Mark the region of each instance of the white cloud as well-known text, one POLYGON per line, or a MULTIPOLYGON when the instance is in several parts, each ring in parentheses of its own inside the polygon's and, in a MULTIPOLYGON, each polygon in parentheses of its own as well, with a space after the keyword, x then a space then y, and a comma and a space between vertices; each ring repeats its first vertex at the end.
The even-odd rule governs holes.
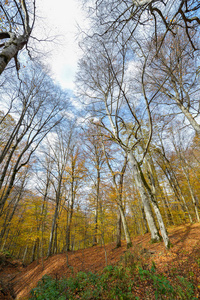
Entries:
POLYGON ((63 88, 70 89, 74 89, 74 83, 73 83, 77 67, 77 62, 80 55, 80 51, 78 47, 77 36, 78 31, 77 24, 81 25, 85 24, 83 11, 81 11, 80 6, 80 2, 73 0, 42 0, 38 5, 38 13, 39 17, 41 17, 35 31, 35 35, 56 37, 55 42, 45 43, 45 50, 51 52, 45 59, 47 64, 50 68, 54 78, 63 88))

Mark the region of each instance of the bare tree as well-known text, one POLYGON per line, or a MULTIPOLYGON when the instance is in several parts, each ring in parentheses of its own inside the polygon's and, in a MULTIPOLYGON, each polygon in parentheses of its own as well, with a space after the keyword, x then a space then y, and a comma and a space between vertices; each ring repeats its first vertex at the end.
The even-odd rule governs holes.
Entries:
POLYGON ((83 0, 84 7, 88 8, 90 18, 92 23, 91 30, 91 34, 98 34, 103 37, 107 36, 111 39, 118 39, 119 35, 123 34, 127 42, 133 35, 139 39, 143 36, 150 36, 154 35, 156 43, 157 52, 159 52, 163 42, 168 35, 175 35, 176 28, 181 26, 185 31, 188 41, 194 49, 197 49, 196 41, 193 35, 193 30, 199 30, 200 19, 199 16, 200 4, 195 0, 147 0, 99 0, 95 1, 83 0), (158 38, 162 35, 161 39, 158 38))
POLYGON ((128 48, 120 44, 118 49, 114 43, 107 42, 108 44, 102 42, 94 39, 95 45, 95 49, 90 43, 80 64, 80 71, 78 75, 78 81, 82 86, 78 86, 81 90, 83 96, 90 100, 91 105, 95 111, 98 121, 94 123, 104 128, 108 133, 111 139, 120 145, 120 146, 127 154, 132 167, 137 187, 140 193, 146 216, 153 240, 159 240, 160 236, 156 227, 150 206, 150 201, 154 209, 161 231, 162 236, 167 249, 170 245, 166 230, 159 208, 151 190, 146 180, 141 167, 151 141, 152 133, 152 119, 150 105, 157 92, 155 93, 147 94, 144 83, 144 77, 147 60, 145 56, 142 65, 142 69, 141 80, 133 95, 133 87, 128 78, 127 65, 128 48), (137 102, 135 98, 138 92, 141 98, 140 107, 136 107, 137 102))
MULTIPOLYGON (((4 220, 2 228, 0 234, 0 244, 2 244, 3 239, 5 235, 8 236, 8 235, 13 217, 16 212, 18 208, 19 203, 22 199, 26 193, 25 187, 30 176, 30 166, 28 166, 21 175, 19 179, 19 180, 15 186, 15 187, 12 192, 11 197, 9 204, 4 212, 4 215, 2 216, 4 220)), ((5 238, 3 245, 5 246, 6 240, 5 238)))
POLYGON ((0 7, 1 27, 0 38, 3 42, 0 45, 1 50, 0 55, 0 75, 4 71, 10 61, 14 58, 17 71, 19 70, 20 66, 17 57, 19 51, 26 47, 28 50, 27 45, 34 26, 36 14, 35 11, 36 9, 35 0, 22 0, 20 1, 11 0, 7 1, 0 1, 0 7))
POLYGON ((66 240, 66 247, 67 251, 72 249, 71 233, 74 210, 75 203, 77 196, 77 194, 82 184, 86 174, 86 170, 84 164, 84 159, 81 152, 80 143, 79 144, 75 138, 74 143, 70 149, 69 161, 66 167, 66 183, 69 187, 68 212, 67 219, 66 240))
POLYGON ((94 200, 95 204, 94 215, 94 226, 93 245, 97 245, 98 241, 98 233, 99 227, 98 229, 99 218, 99 214, 101 214, 101 192, 100 190, 102 178, 101 177, 102 172, 102 168, 105 162, 105 159, 103 155, 103 151, 101 143, 100 130, 98 127, 91 124, 89 124, 89 127, 84 132, 84 137, 85 135, 84 142, 84 154, 86 162, 86 165, 88 165, 88 173, 92 183, 94 186, 94 200))
MULTIPOLYGON (((54 190, 55 196, 55 207, 54 214, 52 222, 49 243, 47 256, 49 256, 53 253, 54 249, 53 245, 56 245, 57 241, 57 222, 59 215, 59 211, 61 207, 61 203, 64 190, 64 181, 66 174, 66 166, 69 158, 70 152, 70 147, 72 135, 72 131, 66 134, 62 130, 58 130, 56 138, 54 141, 48 141, 49 151, 45 153, 47 154, 53 163, 53 167, 52 170, 49 170, 51 174, 51 183, 54 190)), ((65 201, 65 199, 62 200, 65 201)))
MULTIPOLYGON (((176 30, 176 35, 166 38, 160 51, 157 56, 152 57, 155 53, 155 40, 148 44, 149 46, 147 51, 151 52, 151 61, 149 64, 149 68, 146 69, 146 84, 155 91, 158 90, 157 98, 153 100, 161 106, 167 107, 168 113, 176 115, 182 114, 187 120, 190 124, 197 133, 200 133, 200 125, 198 121, 198 117, 200 112, 199 103, 199 94, 200 90, 199 86, 198 65, 198 61, 199 51, 195 51, 189 43, 183 29, 180 28, 176 30)), ((198 35, 193 31, 193 36, 198 42, 198 35)))
MULTIPOLYGON (((26 74, 26 81, 20 87, 18 91, 18 96, 11 112, 15 116, 15 120, 10 127, 11 127, 11 131, 7 140, 3 145, 0 155, 1 161, 0 185, 1 191, 0 206, 1 212, 9 195, 15 181, 17 173, 29 162, 32 156, 44 138, 63 118, 62 111, 67 103, 67 98, 66 94, 56 87, 48 76, 39 68, 37 67, 32 69, 32 74, 26 74)), ((7 121, 8 115, 1 124, 2 127, 7 121)))
MULTIPOLYGON (((115 172, 111 162, 112 157, 108 154, 108 150, 110 152, 111 149, 106 149, 105 141, 105 137, 102 136, 102 144, 107 165, 109 169, 112 176, 112 179, 113 183, 116 193, 116 201, 119 212, 118 221, 117 226, 118 224, 117 231, 117 241, 116 246, 119 247, 121 246, 121 222, 122 222, 126 240, 127 244, 127 248, 130 248, 132 245, 128 226, 125 214, 123 203, 123 185, 124 177, 128 160, 127 157, 127 153, 125 152, 124 160, 122 165, 121 170, 116 171, 115 172)), ((115 154, 116 156, 116 151, 115 154)))
POLYGON ((186 158, 185 151, 183 144, 183 142, 181 139, 180 135, 179 133, 178 144, 177 143, 175 138, 174 137, 173 142, 174 148, 179 159, 183 173, 186 179, 188 186, 188 188, 191 198, 193 204, 197 222, 200 222, 200 218, 198 210, 198 207, 194 190, 191 183, 190 174, 191 169, 190 171, 189 165, 186 158))

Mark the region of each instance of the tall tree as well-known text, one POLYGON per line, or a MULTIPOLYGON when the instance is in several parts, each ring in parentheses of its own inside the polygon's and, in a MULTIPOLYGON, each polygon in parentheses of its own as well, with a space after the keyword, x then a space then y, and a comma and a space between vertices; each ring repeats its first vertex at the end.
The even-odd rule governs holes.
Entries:
POLYGON ((141 63, 142 72, 141 76, 141 80, 135 88, 135 99, 133 95, 133 80, 129 80, 128 67, 128 56, 131 57, 131 53, 127 47, 117 43, 103 42, 95 37, 93 41, 87 44, 87 38, 84 44, 87 51, 80 64, 80 71, 78 75, 78 82, 82 84, 78 86, 82 96, 90 99, 90 103, 93 110, 98 118, 96 124, 104 128, 109 134, 111 139, 120 145, 120 146, 127 154, 132 167, 137 187, 140 193, 148 223, 154 241, 160 239, 158 231, 156 227, 150 206, 150 201, 154 209, 161 231, 162 236, 166 247, 168 248, 170 244, 164 223, 157 203, 142 171, 141 165, 148 150, 152 136, 152 118, 150 104, 156 93, 147 93, 144 82, 144 77, 146 65, 146 56, 141 63), (140 95, 140 111, 136 106, 136 93, 140 95))
POLYGON ((75 202, 77 195, 78 191, 80 188, 83 182, 84 178, 86 174, 86 170, 84 164, 85 163, 84 159, 81 155, 80 145, 75 145, 74 143, 71 148, 68 163, 66 167, 66 182, 69 186, 68 207, 67 221, 66 238, 66 247, 67 251, 72 249, 71 248, 71 244, 72 246, 71 240, 72 218, 73 218, 75 202))
POLYGON ((57 222, 59 215, 59 211, 61 206, 61 202, 64 191, 64 181, 66 174, 66 166, 69 158, 70 152, 70 147, 72 135, 72 131, 66 134, 62 130, 58 130, 56 137, 53 142, 48 140, 49 151, 45 154, 54 162, 52 170, 48 170, 51 172, 51 183, 53 187, 55 194, 55 198, 54 200, 55 204, 55 208, 51 228, 48 251, 47 256, 50 256, 54 251, 54 243, 56 247, 57 241, 57 222))
MULTIPOLYGON (((16 178, 17 174, 23 167, 27 165, 36 150, 44 138, 54 127, 60 123, 63 118, 62 111, 67 104, 67 95, 54 85, 52 81, 46 73, 39 66, 33 66, 32 71, 28 74, 26 72, 26 81, 22 83, 15 83, 18 94, 14 102, 13 108, 9 113, 15 115, 15 120, 8 126, 11 130, 7 139, 1 146, 0 161, 1 165, 0 182, 1 193, 0 202, 0 209, 2 210, 10 193, 16 178)), ((9 114, 6 118, 2 117, 1 127, 5 127, 8 122, 9 114)), ((13 96, 11 93, 10 97, 13 101, 13 96)), ((6 94, 6 99, 9 97, 6 94)))
POLYGON ((105 161, 105 159, 103 155, 103 151, 101 143, 100 131, 98 127, 91 124, 89 124, 89 126, 86 132, 86 129, 84 133, 85 136, 84 141, 85 147, 84 154, 86 161, 86 165, 89 164, 88 169, 89 174, 91 174, 90 178, 92 179, 93 184, 95 188, 94 199, 95 199, 94 222, 94 224, 93 245, 96 245, 98 241, 98 231, 99 215, 101 207, 101 190, 100 192, 101 180, 102 168, 105 161))
MULTIPOLYGON (((117 227, 117 240, 116 247, 120 247, 121 245, 121 222, 122 222, 126 240, 127 244, 127 248, 130 248, 132 245, 128 226, 125 214, 123 203, 123 191, 124 177, 128 161, 127 157, 127 153, 125 152, 124 160, 122 164, 121 170, 114 171, 113 165, 111 162, 113 159, 110 154, 110 149, 105 149, 107 148, 105 144, 105 137, 102 137, 102 143, 107 165, 112 176, 112 179, 114 187, 116 194, 116 201, 119 212, 117 227), (108 153, 109 150, 109 155, 108 153)), ((115 151, 115 156, 117 156, 117 154, 115 151)))
POLYGON ((34 26, 36 14, 36 7, 35 0, 31 1, 32 0, 23 0, 19 1, 11 0, 6 1, 1 1, 0 6, 0 13, 1 27, 0 38, 3 42, 0 46, 1 50, 0 55, 0 75, 4 71, 9 62, 14 58, 17 71, 19 70, 20 66, 17 56, 19 51, 26 47, 26 48, 34 26))
MULTIPOLYGON (((160 102, 160 107, 168 107, 168 114, 172 114, 179 117, 180 111, 184 117, 185 117, 196 132, 200 134, 200 125, 198 121, 198 117, 200 112, 199 107, 199 94, 200 90, 199 86, 198 65, 199 50, 196 51, 195 52, 188 40, 183 28, 177 28, 175 32, 176 34, 165 39, 162 48, 159 53, 155 55, 155 39, 148 43, 148 49, 150 56, 149 68, 146 69, 147 76, 146 77, 146 84, 154 90, 158 90, 158 93, 154 100, 156 103, 160 102)), ((196 38, 199 49, 198 39, 198 35, 193 31, 193 37, 196 38)))
POLYGON ((88 8, 90 18, 92 23, 91 26, 91 35, 97 33, 104 37, 106 36, 113 40, 118 38, 121 33, 125 38, 125 42, 128 42, 131 37, 134 36, 140 39, 143 31, 145 31, 145 38, 151 37, 152 33, 155 39, 157 52, 161 49, 163 42, 167 36, 174 35, 177 28, 179 27, 183 27, 188 41, 194 49, 197 49, 196 40, 193 34, 194 30, 199 31, 200 20, 199 15, 200 6, 197 0, 164 0, 166 1, 160 0, 155 1, 153 0, 129 0, 125 1, 121 0, 99 0, 95 1, 83 0, 84 8, 88 8))

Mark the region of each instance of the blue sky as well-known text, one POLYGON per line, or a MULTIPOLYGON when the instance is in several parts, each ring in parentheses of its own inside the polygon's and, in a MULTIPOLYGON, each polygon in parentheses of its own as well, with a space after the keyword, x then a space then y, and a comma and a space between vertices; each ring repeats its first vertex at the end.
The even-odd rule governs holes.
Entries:
MULTIPOLYGON (((75 75, 77 68, 77 62, 80 55, 80 51, 78 47, 77 36, 78 31, 77 26, 78 23, 81 27, 85 24, 83 12, 81 8, 81 0, 43 0, 37 3, 37 11, 40 17, 41 17, 35 32, 35 35, 37 35, 37 31, 42 29, 45 36, 49 35, 56 37, 55 42, 51 43, 45 43, 45 50, 51 53, 45 57, 45 63, 49 66, 52 74, 55 79, 64 89, 74 90, 74 82, 75 75)), ((40 36, 40 31, 38 33, 40 36)))

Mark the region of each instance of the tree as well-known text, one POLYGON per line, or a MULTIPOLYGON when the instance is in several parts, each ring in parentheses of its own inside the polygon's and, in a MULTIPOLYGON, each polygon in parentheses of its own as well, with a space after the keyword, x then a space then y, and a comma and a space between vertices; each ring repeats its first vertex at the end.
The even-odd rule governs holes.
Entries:
MULTIPOLYGON (((175 30, 176 35, 167 37, 163 43, 162 48, 156 56, 155 53, 155 40, 148 44, 148 49, 150 58, 149 61, 149 68, 146 69, 146 84, 155 91, 158 91, 156 98, 153 100, 157 103, 159 102, 161 107, 167 107, 168 112, 179 117, 180 112, 188 121, 193 128, 198 133, 200 133, 200 126, 198 121, 199 111, 199 91, 198 61, 199 51, 194 51, 194 50, 188 40, 183 28, 179 28, 175 30)), ((198 42, 198 35, 193 31, 193 36, 198 42)))
POLYGON ((104 37, 107 36, 111 39, 118 39, 121 33, 125 38, 125 43, 128 42, 131 37, 134 36, 138 39, 145 38, 145 39, 153 35, 155 37, 157 53, 162 46, 163 42, 167 36, 176 34, 175 30, 179 27, 183 27, 189 43, 190 43, 193 49, 197 49, 196 41, 193 35, 194 30, 198 31, 200 22, 199 13, 200 6, 197 0, 182 0, 178 1, 174 0, 156 0, 158 1, 150 0, 130 0, 126 1, 120 0, 99 0, 95 1, 83 0, 84 6, 88 8, 91 22, 91 35, 96 33, 104 37), (88 6, 84 4, 88 2, 88 6), (161 39, 158 38, 162 35, 161 39))
POLYGON ((86 170, 84 166, 85 161, 81 155, 80 145, 77 145, 73 144, 70 150, 69 161, 66 167, 66 182, 69 186, 68 207, 67 221, 66 238, 66 247, 67 251, 69 251, 71 247, 71 233, 72 221, 74 210, 75 202, 77 195, 79 189, 84 178, 86 174, 86 170))
MULTIPOLYGON (((19 93, 15 97, 13 108, 10 112, 10 114, 15 114, 15 120, 8 126, 11 130, 7 139, 1 146, 0 161, 1 165, 0 182, 1 195, 0 200, 0 208, 2 213, 3 208, 10 193, 18 173, 22 168, 26 166, 44 138, 51 130, 60 123, 63 118, 62 111, 67 103, 66 99, 67 97, 65 93, 55 86, 51 80, 41 68, 37 66, 33 66, 32 73, 26 73, 26 81, 22 83, 15 82, 16 91, 19 93)), ((1 124, 2 128, 8 123, 9 115, 4 118, 3 116, 1 124)), ((13 93, 9 96, 13 102, 13 93)), ((5 99, 9 98, 6 94, 5 99)))
MULTIPOLYGON (((127 244, 127 248, 130 248, 132 245, 128 226, 124 210, 123 203, 122 198, 123 200, 123 189, 124 177, 128 161, 127 157, 127 153, 125 152, 124 160, 121 169, 122 170, 114 171, 111 161, 113 159, 110 154, 111 153, 107 154, 110 149, 106 151, 106 147, 105 143, 106 139, 106 136, 102 136, 102 144, 104 152, 104 157, 105 155, 107 165, 112 176, 112 179, 114 187, 116 193, 116 197, 115 201, 116 201, 119 212, 118 221, 117 226, 118 224, 117 231, 117 240, 116 247, 120 247, 121 245, 121 222, 122 222, 126 240, 127 244)), ((117 156, 116 152, 115 151, 115 156, 117 156)))
POLYGON ((191 183, 190 174, 190 170, 189 165, 187 162, 185 152, 183 145, 183 140, 182 142, 181 138, 179 134, 178 141, 178 146, 174 137, 173 141, 173 145, 176 153, 179 159, 179 160, 182 170, 187 182, 188 188, 192 201, 194 208, 195 213, 197 222, 200 222, 200 220, 197 203, 195 193, 191 183))
MULTIPOLYGON (((28 179, 28 178, 30 175, 30 166, 29 164, 22 174, 20 174, 20 179, 13 189, 11 194, 11 198, 9 202, 9 204, 4 212, 3 218, 4 220, 2 228, 0 234, 0 244, 2 244, 3 239, 6 234, 7 237, 10 229, 10 225, 15 214, 18 208, 19 203, 22 199, 25 193, 25 189, 28 179)), ((5 239, 4 244, 5 246, 5 243, 6 239, 5 239)))
MULTIPOLYGON (((80 63, 80 71, 78 75, 79 90, 81 95, 91 100, 92 113, 95 111, 94 117, 99 119, 95 124, 103 128, 108 132, 110 139, 116 142, 127 153, 133 172, 137 187, 140 193, 149 227, 152 235, 152 240, 159 240, 160 237, 153 218, 150 203, 152 204, 160 227, 162 236, 166 247, 170 246, 168 237, 159 208, 151 189, 146 180, 141 167, 151 141, 152 135, 152 120, 150 104, 155 96, 153 92, 147 93, 144 82, 144 77, 147 60, 145 56, 141 63, 142 72, 141 79, 135 89, 140 96, 140 105, 141 109, 137 109, 135 100, 133 94, 133 81, 128 78, 128 56, 132 57, 128 47, 117 43, 103 42, 97 38, 93 38, 93 42, 85 40, 84 45, 86 50, 84 57, 80 63)), ((134 81, 138 82, 138 78, 134 81)))
POLYGON ((88 163, 88 172, 93 183, 95 192, 94 193, 94 201, 95 205, 94 216, 94 228, 93 241, 93 245, 97 245, 98 239, 98 229, 99 214, 102 214, 101 209, 101 193, 100 189, 101 185, 101 180, 102 168, 105 162, 105 159, 103 155, 103 151, 101 143, 100 131, 98 127, 91 124, 90 123, 86 131, 85 129, 84 136, 85 134, 84 143, 85 147, 84 154, 86 162, 86 166, 88 163))
POLYGON ((1 26, 0 39, 4 41, 0 46, 2 49, 0 53, 0 75, 4 71, 10 61, 14 58, 17 71, 19 70, 20 66, 17 57, 19 51, 21 51, 25 46, 26 48, 34 26, 36 14, 35 12, 36 8, 35 4, 35 0, 31 1, 27 0, 22 0, 18 2, 14 0, 10 0, 6 1, 5 0, 0 2, 0 14, 1 26))
POLYGON ((62 130, 58 130, 56 137, 53 142, 48 140, 48 144, 49 150, 45 153, 48 157, 47 160, 53 161, 53 169, 49 170, 51 174, 51 183, 54 190, 55 195, 55 199, 53 199, 55 203, 55 208, 53 217, 51 225, 51 231, 49 240, 49 244, 47 256, 50 256, 54 251, 54 249, 57 244, 57 222, 59 215, 59 211, 61 207, 61 203, 64 192, 64 182, 66 174, 66 166, 69 158, 70 152, 70 145, 72 141, 72 131, 66 134, 62 130))
MULTIPOLYGON (((165 149, 162 138, 161 140, 160 138, 160 143, 159 147, 156 147, 156 148, 153 155, 156 162, 159 166, 165 175, 169 184, 169 185, 175 196, 176 200, 176 202, 178 205, 179 215, 180 213, 180 207, 183 212, 187 214, 190 222, 192 223, 193 220, 188 207, 185 195, 184 195, 177 177, 177 173, 174 169, 173 162, 168 158, 168 154, 169 155, 165 149)), ((184 215, 183 217, 185 221, 186 220, 184 215)), ((182 216, 179 217, 182 219, 182 216)))

